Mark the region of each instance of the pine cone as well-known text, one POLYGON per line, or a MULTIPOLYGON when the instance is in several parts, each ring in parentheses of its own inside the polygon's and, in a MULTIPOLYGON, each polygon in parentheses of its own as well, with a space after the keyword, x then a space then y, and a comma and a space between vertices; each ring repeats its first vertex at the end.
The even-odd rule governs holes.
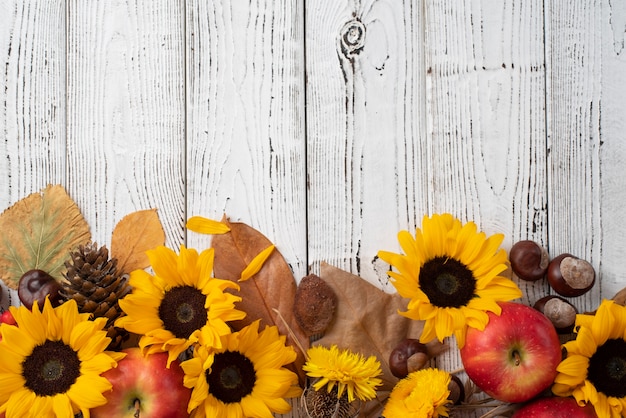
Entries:
POLYGON ((70 259, 64 263, 67 271, 64 275, 66 279, 63 283, 59 293, 67 300, 74 299, 77 303, 79 312, 92 314, 93 318, 104 317, 108 319, 105 329, 108 337, 112 339, 108 349, 113 350, 120 349, 123 342, 128 339, 129 333, 123 329, 114 326, 115 320, 124 315, 118 303, 119 299, 128 293, 130 289, 126 277, 117 271, 117 258, 109 259, 108 249, 104 246, 98 247, 97 242, 85 245, 70 253, 70 259))

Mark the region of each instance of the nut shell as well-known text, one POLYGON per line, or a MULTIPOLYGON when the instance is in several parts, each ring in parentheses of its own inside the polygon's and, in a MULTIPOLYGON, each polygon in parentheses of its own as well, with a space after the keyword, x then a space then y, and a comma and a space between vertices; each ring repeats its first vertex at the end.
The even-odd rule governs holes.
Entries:
POLYGON ((595 271, 592 265, 588 262, 584 260, 567 253, 564 253, 553 259, 548 266, 547 278, 550 285, 559 295, 567 297, 577 297, 589 291, 593 286, 595 282, 595 271))
POLYGON ((59 294, 60 286, 59 282, 43 270, 33 269, 24 273, 20 279, 18 286, 18 297, 23 305, 31 310, 36 300, 40 309, 42 309, 46 296, 48 296, 53 307, 58 306, 61 302, 61 297, 59 294))
POLYGON ((309 336, 324 332, 334 318, 337 302, 337 296, 331 287, 320 277, 312 274, 304 277, 301 281, 296 291, 293 309, 293 313, 296 320, 304 332, 309 336))
POLYGON ((509 253, 509 258, 513 272, 521 279, 528 281, 536 281, 545 277, 549 263, 549 256, 546 250, 534 241, 530 240, 522 240, 513 245, 509 253))
POLYGON ((391 372, 395 377, 402 378, 406 377, 410 371, 414 371, 418 369, 417 362, 416 360, 419 359, 419 364, 424 365, 430 358, 426 345, 422 343, 417 339, 413 339, 409 338, 404 340, 393 349, 389 357, 389 367, 391 372), (409 361, 411 359, 411 366, 409 371, 409 361))
POLYGON ((536 301, 533 307, 544 314, 553 324, 558 333, 563 334, 567 334, 573 331, 578 310, 569 302, 563 298, 553 295, 548 295, 536 301))

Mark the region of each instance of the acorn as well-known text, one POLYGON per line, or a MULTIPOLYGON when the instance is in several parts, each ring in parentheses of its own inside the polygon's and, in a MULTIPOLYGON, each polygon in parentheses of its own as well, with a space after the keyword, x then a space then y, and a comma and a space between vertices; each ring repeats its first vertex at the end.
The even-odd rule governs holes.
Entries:
POLYGON ((585 293, 591 289, 595 282, 595 271, 592 265, 588 262, 584 260, 567 253, 564 253, 553 259, 549 264, 547 274, 548 281, 550 285, 559 295, 567 297, 576 297, 585 293))
POLYGON ((560 334, 567 334, 572 332, 575 324, 576 316, 578 312, 575 306, 563 298, 553 295, 548 295, 536 301, 533 307, 544 314, 553 324, 556 330, 560 334))
POLYGON ((18 286, 18 297, 21 303, 30 310, 36 300, 40 309, 43 309, 45 298, 48 296, 53 307, 60 306, 62 299, 59 294, 60 286, 59 282, 43 270, 35 269, 25 272, 21 277, 18 286))
POLYGON ((534 241, 530 240, 525 240, 517 242, 513 245, 509 253, 509 260, 511 264, 511 268, 516 275, 521 279, 528 281, 536 281, 545 277, 549 263, 549 256, 546 250, 534 241))
POLYGON ((428 352, 426 345, 422 343, 417 339, 409 339, 404 340, 395 347, 392 351, 389 358, 389 368, 393 375, 399 378, 404 378, 411 372, 421 369, 429 361, 431 357, 428 352))

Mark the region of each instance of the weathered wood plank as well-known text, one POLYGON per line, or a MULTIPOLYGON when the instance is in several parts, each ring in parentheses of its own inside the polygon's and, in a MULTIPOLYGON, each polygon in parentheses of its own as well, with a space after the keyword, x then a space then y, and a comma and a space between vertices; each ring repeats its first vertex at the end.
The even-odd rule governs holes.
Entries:
MULTIPOLYGON (((188 127, 187 164, 187 216, 200 215, 220 220, 224 214, 234 221, 245 222, 263 233, 277 246, 291 267, 297 280, 306 274, 306 193, 304 119, 304 96, 303 3, 289 1, 248 3, 225 1, 208 2, 192 0, 187 2, 187 117, 188 127)), ((190 232, 187 237, 190 246, 206 248, 211 238, 190 232)))
POLYGON ((0 132, 2 136, 0 143, 0 152, 4 157, 0 165, 0 207, 6 207, 23 197, 44 187, 49 183, 63 183, 65 179, 65 51, 65 2, 60 0, 47 2, 27 1, 3 1, 0 5, 0 61, 3 69, 0 78, 0 132))
MULTIPOLYGON (((65 183, 65 134, 66 130, 65 107, 65 1, 55 0, 46 2, 30 1, 4 1, 0 3, 0 64, 2 69, 0 77, 0 153, 3 157, 0 163, 0 212, 20 199, 47 186, 47 184, 65 183)), ((11 304, 19 303, 16 292, 5 291, 0 304, 4 308, 11 304)))
POLYGON ((93 239, 101 244, 109 244, 113 227, 123 216, 140 209, 157 208, 165 229, 168 245, 177 248, 184 240, 185 200, 186 196, 185 159, 184 4, 176 0, 155 2, 138 0, 125 2, 108 1, 102 2, 69 1, 68 21, 67 81, 68 85, 67 182, 69 190, 81 208, 92 229, 93 239))
POLYGON ((399 230, 415 227, 427 209, 425 144, 424 137, 425 120, 423 94, 423 32, 421 10, 414 2, 373 2, 323 1, 307 8, 307 155, 309 179, 308 224, 309 261, 315 272, 322 261, 354 273, 387 290, 394 289, 388 283, 386 268, 377 262, 376 254, 380 249, 399 250, 396 235, 399 230))
MULTIPOLYGON (((533 239, 546 246, 547 241, 547 207, 545 161, 547 151, 545 141, 543 2, 536 0, 527 2, 471 1, 456 2, 454 8, 446 1, 427 2, 425 7, 426 53, 426 111, 428 118, 429 208, 433 212, 450 212, 464 221, 473 219, 486 234, 504 233, 503 248, 507 249, 519 239, 533 239)), ((451 371, 462 367, 454 339, 450 341, 451 350, 438 358, 438 366, 451 371)), ((548 293, 547 283, 520 283, 526 302, 531 302, 548 293)))

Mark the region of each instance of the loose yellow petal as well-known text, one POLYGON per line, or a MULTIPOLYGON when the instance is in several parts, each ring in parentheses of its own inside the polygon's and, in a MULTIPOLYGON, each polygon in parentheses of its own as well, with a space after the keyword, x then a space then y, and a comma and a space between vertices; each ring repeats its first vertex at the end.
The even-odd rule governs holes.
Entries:
POLYGON ((239 281, 245 281, 247 280, 259 272, 265 262, 270 256, 275 248, 275 245, 271 245, 255 256, 242 272, 239 281))
POLYGON ((190 230, 199 233, 213 235, 218 234, 222 234, 230 232, 230 228, 225 224, 221 222, 213 220, 199 216, 194 216, 189 218, 185 226, 190 230))

